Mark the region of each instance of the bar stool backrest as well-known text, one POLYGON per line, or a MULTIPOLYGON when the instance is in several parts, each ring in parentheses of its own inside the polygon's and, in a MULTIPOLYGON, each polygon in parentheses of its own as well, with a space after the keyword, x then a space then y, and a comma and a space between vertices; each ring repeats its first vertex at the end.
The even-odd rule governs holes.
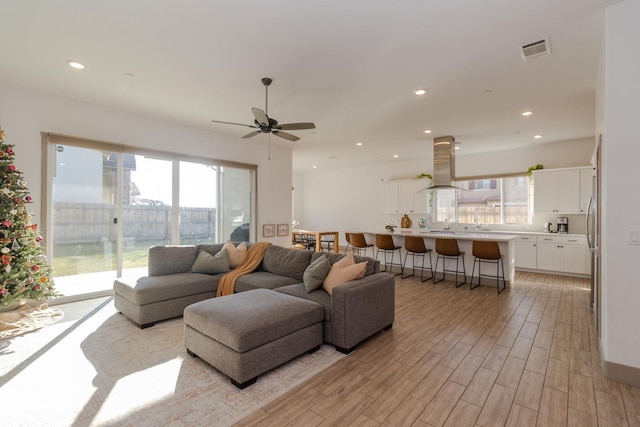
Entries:
POLYGON ((394 243, 391 235, 381 234, 376 234, 375 237, 375 242, 376 240, 375 247, 376 245, 379 249, 388 250, 392 250, 396 249, 396 247, 394 243))
POLYGON ((345 238, 347 243, 349 244, 351 243, 350 240, 350 234, 349 232, 345 232, 345 238))
POLYGON ((462 254, 459 249, 458 244, 456 239, 445 239, 437 238, 435 244, 435 248, 437 253, 447 256, 458 256, 462 254))
POLYGON ((427 251, 424 243, 424 239, 422 237, 414 236, 405 236, 405 249, 410 252, 417 253, 426 253, 427 251))
POLYGON ((363 233, 349 233, 349 238, 351 245, 357 248, 366 248, 370 246, 367 243, 363 233))
POLYGON ((497 260, 501 258, 501 255, 499 247, 498 242, 494 241, 475 241, 475 239, 472 243, 472 254, 476 257, 482 259, 493 260, 497 260))

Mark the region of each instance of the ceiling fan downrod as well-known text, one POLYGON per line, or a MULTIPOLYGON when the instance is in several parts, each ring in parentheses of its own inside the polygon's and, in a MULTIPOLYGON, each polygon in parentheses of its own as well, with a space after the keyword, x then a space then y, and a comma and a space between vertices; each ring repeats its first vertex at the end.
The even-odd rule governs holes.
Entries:
POLYGON ((262 77, 262 82, 265 87, 265 113, 268 117, 268 88, 270 84, 271 84, 273 80, 271 78, 265 77, 263 79, 262 77))

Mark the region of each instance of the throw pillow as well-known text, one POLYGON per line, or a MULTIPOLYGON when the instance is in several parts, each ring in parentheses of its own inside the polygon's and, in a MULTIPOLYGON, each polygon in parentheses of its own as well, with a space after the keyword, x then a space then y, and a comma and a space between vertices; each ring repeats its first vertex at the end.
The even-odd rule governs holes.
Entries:
POLYGON ((247 247, 244 241, 236 247, 231 241, 227 241, 223 247, 227 249, 229 258, 229 265, 232 269, 237 267, 243 262, 247 255, 247 247))
POLYGON ((303 274, 303 281, 307 294, 322 287, 324 281, 331 268, 331 265, 327 256, 323 254, 309 265, 305 270, 303 274))
POLYGON ((190 270, 195 273, 213 274, 230 272, 228 251, 224 247, 214 255, 212 255, 206 251, 202 250, 199 253, 196 260, 190 270))
POLYGON ((366 261, 355 264, 352 253, 335 263, 333 265, 323 283, 322 287, 331 295, 333 288, 348 281, 364 277, 366 271, 367 263, 366 261))

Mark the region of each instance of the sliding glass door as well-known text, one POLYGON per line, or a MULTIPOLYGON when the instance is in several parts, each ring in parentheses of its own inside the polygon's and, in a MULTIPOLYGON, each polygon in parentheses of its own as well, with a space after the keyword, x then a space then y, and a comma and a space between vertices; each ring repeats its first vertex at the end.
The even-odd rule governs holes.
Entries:
POLYGON ((48 253, 52 261, 57 289, 66 296, 78 299, 78 295, 104 294, 112 291, 113 280, 118 277, 133 279, 147 274, 148 248, 155 245, 176 244, 210 244, 227 241, 254 241, 255 229, 253 225, 256 170, 249 165, 228 164, 210 159, 182 160, 167 153, 137 153, 131 148, 125 150, 122 146, 44 134, 48 182, 45 191, 46 206, 43 212, 48 253))

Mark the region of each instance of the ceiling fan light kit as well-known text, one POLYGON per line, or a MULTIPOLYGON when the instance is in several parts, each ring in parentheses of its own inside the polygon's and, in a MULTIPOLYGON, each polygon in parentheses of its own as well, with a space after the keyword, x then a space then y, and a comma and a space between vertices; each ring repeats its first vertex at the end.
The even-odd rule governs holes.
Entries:
POLYGON ((278 121, 268 116, 268 88, 273 81, 271 78, 266 77, 261 80, 265 88, 265 111, 254 107, 251 109, 255 119, 253 125, 244 124, 224 121, 212 120, 213 123, 229 124, 243 126, 258 129, 243 136, 242 138, 249 138, 257 135, 261 133, 273 134, 279 137, 292 141, 296 141, 301 138, 282 130, 298 130, 315 129, 315 124, 310 122, 279 124, 278 121))

